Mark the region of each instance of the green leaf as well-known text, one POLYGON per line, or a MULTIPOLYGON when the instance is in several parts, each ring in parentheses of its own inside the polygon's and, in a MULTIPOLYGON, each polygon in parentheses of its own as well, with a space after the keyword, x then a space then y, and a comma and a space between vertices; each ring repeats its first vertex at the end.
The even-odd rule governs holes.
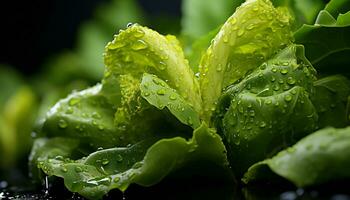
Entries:
POLYGON ((332 16, 336 17, 340 14, 343 14, 349 11, 350 9, 350 1, 346 0, 332 0, 326 5, 325 10, 327 10, 332 16))
POLYGON ((138 143, 130 147, 122 148, 114 148, 97 151, 84 158, 75 161, 70 159, 69 154, 71 151, 70 145, 58 140, 57 138, 36 142, 40 144, 35 145, 32 152, 32 158, 37 158, 38 162, 38 167, 44 171, 47 175, 61 177, 64 179, 65 185, 71 192, 77 192, 83 196, 90 199, 99 199, 109 191, 116 188, 125 191, 132 182, 144 186, 149 186, 157 183, 170 173, 184 166, 191 161, 203 161, 212 162, 227 169, 228 165, 226 158, 225 148, 221 141, 221 138, 214 131, 204 124, 194 131, 192 140, 187 141, 183 138, 179 137, 159 140, 150 147, 148 146, 153 143, 148 140, 138 143), (57 158, 57 155, 62 157, 57 158))
POLYGON ((188 58, 190 66, 196 75, 196 76, 199 75, 199 66, 200 60, 210 45, 212 39, 216 36, 219 31, 221 27, 220 25, 219 27, 211 31, 207 34, 201 37, 194 41, 191 45, 191 47, 187 48, 185 52, 187 58, 188 58))
POLYGON ((215 108, 215 104, 222 91, 222 89, 242 78, 248 72, 256 68, 279 50, 291 42, 291 31, 290 29, 291 17, 285 9, 278 9, 274 8, 271 2, 263 0, 250 0, 241 5, 231 17, 226 21, 208 49, 206 53, 202 58, 200 64, 200 81, 204 112, 203 118, 208 122, 212 112, 215 108))
POLYGON ((239 5, 245 1, 241 0, 220 0, 216 1, 206 0, 184 0, 182 6, 182 11, 183 15, 182 20, 182 34, 189 38, 190 41, 192 41, 203 36, 215 28, 224 23, 227 18, 234 12, 235 8, 239 6, 239 5))
POLYGON ((330 126, 339 128, 347 126, 349 124, 349 120, 347 114, 347 105, 348 97, 350 94, 350 81, 343 76, 339 75, 332 75, 334 76, 329 76, 316 81, 314 82, 315 90, 315 95, 312 99, 319 116, 318 123, 319 128, 330 126))
POLYGON ((291 45, 280 52, 273 58, 269 60, 244 78, 241 82, 232 85, 225 90, 219 100, 214 119, 218 132, 222 134, 225 140, 233 170, 239 177, 254 163, 272 155, 282 148, 294 143, 299 139, 316 128, 318 116, 315 108, 309 97, 313 94, 313 82, 315 78, 315 71, 303 55, 303 46, 291 45))
POLYGON ((120 98, 118 80, 120 75, 129 75, 133 76, 135 80, 140 80, 144 72, 156 75, 163 80, 166 80, 169 86, 176 89, 188 102, 192 104, 197 112, 200 112, 201 100, 199 86, 189 65, 187 60, 185 60, 183 52, 177 39, 173 36, 163 36, 152 30, 142 26, 135 24, 117 34, 113 41, 106 46, 105 55, 105 61, 106 69, 104 78, 102 82, 103 86, 103 90, 105 94, 114 104, 118 104, 120 98))
POLYGON ((141 92, 142 97, 146 99, 150 104, 160 109, 167 107, 172 114, 179 120, 183 123, 190 126, 194 129, 198 128, 200 124, 199 114, 194 110, 193 106, 187 103, 186 100, 173 89, 168 86, 167 83, 157 77, 157 76, 145 73, 143 76, 142 81, 140 86, 142 94, 141 92))
POLYGON ((312 0, 314 1, 306 0, 274 0, 272 1, 275 6, 283 6, 287 7, 292 14, 295 20, 295 24, 294 26, 298 28, 299 27, 303 24, 313 24, 320 10, 324 8, 325 4, 322 0, 312 0))
POLYGON ((306 52, 306 56, 315 67, 321 74, 343 73, 350 74, 346 67, 349 62, 349 57, 347 56, 350 50, 350 40, 348 36, 350 33, 350 12, 343 15, 339 15, 337 19, 334 19, 326 10, 322 10, 319 14, 315 25, 304 25, 298 30, 294 34, 296 42, 305 46, 306 52))
POLYGON ((3 106, 13 93, 19 88, 22 83, 21 77, 17 74, 18 73, 11 68, 11 67, 3 65, 0 65, 0 92, 1 90, 0 99, 0 112, 3 106))
MULTIPOLYGON (((161 125, 154 123, 155 119, 159 119, 159 113, 154 113, 149 105, 140 112, 129 109, 136 109, 133 98, 130 102, 126 102, 125 108, 122 110, 112 105, 101 92, 102 86, 99 84, 91 88, 78 92, 74 92, 66 98, 61 100, 52 107, 43 121, 42 130, 48 137, 65 137, 78 139, 94 148, 103 147, 125 146, 131 143, 132 144, 148 137, 153 136, 154 130, 163 130, 161 125), (122 115, 128 112, 133 112, 131 117, 122 115), (142 112, 143 110, 149 115, 146 120, 142 112)), ((168 125, 165 121, 164 126, 168 125)), ((142 96, 138 95, 139 99, 142 96)))
POLYGON ((271 158, 255 164, 249 168, 243 179, 243 183, 249 183, 258 180, 264 180, 267 178, 271 178, 270 175, 269 170, 281 177, 287 179, 298 187, 302 187, 321 184, 328 181, 341 179, 350 178, 349 168, 350 166, 350 127, 341 129, 329 128, 322 129, 304 138, 294 145, 294 146, 280 152, 275 156, 271 158))
POLYGON ((27 86, 22 86, 13 92, 15 93, 9 97, 0 112, 0 155, 2 159, 0 163, 1 168, 10 168, 16 165, 19 160, 23 158, 29 151, 32 143, 31 133, 37 112, 37 98, 33 91, 27 86))

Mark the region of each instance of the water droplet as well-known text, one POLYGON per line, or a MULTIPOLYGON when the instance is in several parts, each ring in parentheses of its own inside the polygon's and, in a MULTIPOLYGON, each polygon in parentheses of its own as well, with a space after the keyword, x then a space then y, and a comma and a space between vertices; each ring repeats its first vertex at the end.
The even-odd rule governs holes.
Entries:
POLYGON ((217 72, 221 72, 222 70, 222 64, 221 63, 219 64, 218 65, 216 69, 217 72))
POLYGON ((170 100, 176 100, 177 98, 176 94, 172 93, 169 97, 170 100))
POLYGON ((126 27, 128 28, 132 26, 134 24, 130 22, 128 23, 127 23, 126 27))
POLYGON ((277 73, 277 69, 274 67, 270 70, 275 73, 276 71, 277 73))
POLYGON ((266 127, 266 122, 262 121, 261 123, 260 121, 259 127, 262 128, 266 127))
POLYGON ((101 132, 102 131, 104 130, 104 126, 100 124, 99 126, 98 124, 98 128, 101 132))
POLYGON ((132 44, 131 48, 136 51, 146 49, 148 47, 146 43, 142 40, 138 40, 136 41, 132 44))
POLYGON ((255 28, 255 25, 253 24, 249 24, 246 28, 247 30, 251 30, 255 28))
POLYGON ((261 70, 265 70, 267 66, 267 63, 263 63, 260 67, 261 70))
POLYGON ((118 183, 120 179, 120 177, 115 177, 113 180, 113 182, 118 183))
POLYGON ((277 85, 274 85, 273 88, 273 90, 277 91, 281 88, 277 85))
POLYGON ((123 157, 119 154, 116 156, 116 160, 119 162, 122 162, 123 161, 123 157))
POLYGON ((187 123, 188 121, 188 123, 191 127, 193 124, 192 118, 190 117, 189 117, 187 123))
POLYGON ((132 168, 136 169, 142 167, 143 164, 140 162, 136 162, 133 166, 132 168))
POLYGON ((288 94, 284 97, 284 99, 285 101, 290 102, 292 100, 292 96, 288 94))
POLYGON ((269 105, 270 104, 273 102, 269 99, 268 98, 265 102, 265 104, 269 105))
POLYGON ((74 98, 73 98, 69 100, 69 105, 72 106, 73 106, 79 103, 80 101, 80 99, 74 98))
POLYGON ((109 164, 110 161, 106 159, 105 158, 102 162, 102 165, 106 165, 109 164))
POLYGON ((92 120, 92 124, 96 126, 97 124, 96 120, 92 120))
POLYGON ((143 95, 146 97, 150 95, 150 93, 149 92, 145 92, 143 95))
POLYGON ((223 42, 226 43, 228 43, 228 36, 225 34, 224 33, 222 39, 223 37, 223 42))
POLYGON ((163 62, 161 61, 159 62, 160 66, 159 64, 159 69, 163 71, 164 70, 167 68, 166 64, 163 62))
POLYGON ((284 75, 288 73, 288 70, 287 69, 283 69, 279 72, 284 75))
POLYGON ((160 83, 160 81, 156 78, 154 78, 152 79, 155 84, 159 85, 160 83))
POLYGON ((126 44, 122 41, 113 41, 113 42, 108 44, 108 49, 113 50, 124 47, 126 44))
POLYGON ((132 61, 133 60, 131 56, 130 55, 126 55, 123 57, 123 61, 128 63, 132 61))
POLYGON ((233 17, 230 19, 230 23, 233 25, 236 24, 237 20, 235 17, 233 17))
POLYGON ((291 85, 294 85, 296 82, 294 78, 292 77, 288 77, 287 79, 287 83, 291 85))
POLYGON ((58 126, 63 129, 66 128, 67 128, 68 124, 64 119, 60 119, 58 122, 58 126))
POLYGON ((83 171, 83 169, 81 167, 77 166, 76 168, 75 166, 75 171, 78 173, 83 171))
POLYGON ((244 34, 244 30, 242 29, 241 29, 237 32, 237 36, 240 37, 244 34))
POLYGON ((160 95, 165 95, 165 93, 166 93, 164 89, 159 89, 158 91, 157 89, 157 94, 160 95))
POLYGON ((101 119, 101 115, 97 112, 93 112, 92 115, 93 118, 97 119, 101 119))
POLYGON ((65 173, 68 171, 67 168, 62 166, 61 171, 65 173))
POLYGON ((145 34, 143 30, 139 29, 138 28, 134 34, 135 37, 138 38, 142 38, 140 37, 144 36, 144 34, 145 34))
POLYGON ((275 80, 275 77, 271 77, 271 82, 275 82, 276 78, 275 80))

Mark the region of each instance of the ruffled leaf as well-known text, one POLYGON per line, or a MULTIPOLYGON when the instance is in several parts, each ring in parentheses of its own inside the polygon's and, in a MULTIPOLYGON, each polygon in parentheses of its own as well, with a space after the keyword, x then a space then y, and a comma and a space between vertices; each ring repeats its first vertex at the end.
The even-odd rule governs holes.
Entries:
POLYGON ((341 129, 329 128, 322 129, 304 138, 294 145, 294 146, 280 152, 275 156, 271 158, 255 164, 249 168, 248 172, 244 175, 243 182, 248 183, 259 180, 264 180, 267 178, 271 178, 272 172, 288 180, 293 183, 298 187, 302 187, 321 184, 328 181, 347 178, 350 178, 350 171, 348 170, 350 166, 350 127, 341 129))
POLYGON ((221 94, 222 89, 242 78, 248 72, 256 68, 279 50, 291 42, 291 18, 286 9, 275 9, 270 1, 262 0, 249 0, 237 8, 236 12, 226 21, 201 60, 200 67, 200 81, 203 104, 204 114, 203 118, 208 121, 212 112, 215 108, 215 103, 221 94))

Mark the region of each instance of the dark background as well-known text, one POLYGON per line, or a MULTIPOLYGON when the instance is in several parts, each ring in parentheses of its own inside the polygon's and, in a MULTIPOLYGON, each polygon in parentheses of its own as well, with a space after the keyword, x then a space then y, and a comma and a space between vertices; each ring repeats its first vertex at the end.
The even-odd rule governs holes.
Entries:
MULTIPOLYGON (((0 42, 1 46, 0 59, 0 63, 9 65, 15 68, 25 74, 31 74, 37 72, 48 57, 65 49, 73 48, 76 38, 76 33, 80 24, 92 17, 95 8, 102 3, 108 2, 108 0, 21 0, 19 1, 1 1, 0 6, 0 42)), ((151 16, 155 16, 160 13, 165 13, 180 18, 181 12, 181 0, 137 0, 146 14, 151 16)))

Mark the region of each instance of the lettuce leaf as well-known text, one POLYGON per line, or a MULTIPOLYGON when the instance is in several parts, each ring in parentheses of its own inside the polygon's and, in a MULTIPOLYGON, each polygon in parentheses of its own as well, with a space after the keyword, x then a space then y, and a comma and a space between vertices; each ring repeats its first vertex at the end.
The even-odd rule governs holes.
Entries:
POLYGON ((294 33, 296 43, 303 44, 306 50, 306 56, 315 67, 321 74, 331 74, 338 73, 349 74, 346 66, 349 61, 348 57, 350 46, 350 41, 348 36, 350 33, 350 12, 345 13, 337 15, 335 19, 327 10, 322 10, 319 14, 316 21, 314 25, 304 25, 294 33))
POLYGON ((267 178, 271 178, 272 172, 288 180, 293 183, 298 187, 302 187, 324 183, 328 181, 341 179, 350 178, 350 174, 348 169, 350 166, 349 152, 350 144, 350 127, 340 129, 330 128, 322 129, 304 138, 294 145, 294 146, 280 152, 275 156, 270 159, 265 160, 255 164, 249 168, 248 172, 244 175, 243 182, 248 183, 259 180, 264 180, 267 178))
POLYGON ((41 139, 37 139, 32 152, 31 157, 37 164, 38 168, 43 170, 47 175, 60 177, 64 179, 65 186, 72 192, 77 192, 83 196, 90 199, 101 199, 108 191, 117 188, 124 192, 131 183, 136 183, 143 186, 149 186, 157 183, 170 173, 183 166, 190 161, 201 161, 212 162, 216 164, 227 168, 228 164, 226 157, 226 150, 220 138, 213 129, 209 129, 204 123, 199 128, 194 131, 193 138, 189 140, 179 137, 158 140, 153 145, 154 139, 150 139, 144 140, 129 147, 121 147, 99 150, 83 158, 76 160, 71 160, 77 147, 78 140, 71 140, 63 138, 41 139))
POLYGON ((303 54, 303 50, 302 46, 292 45, 279 52, 276 56, 269 60, 244 78, 241 82, 232 85, 225 90, 219 100, 214 120, 219 133, 221 133, 225 141, 233 171, 240 177, 252 164, 272 155, 281 149, 293 143, 310 132, 316 129, 318 116, 317 112, 310 98, 314 94, 313 82, 315 79, 315 72, 313 68, 305 58, 303 54))
POLYGON ((215 104, 221 93, 224 88, 245 76, 246 73, 256 68, 279 50, 287 45, 291 42, 292 38, 290 27, 291 25, 291 17, 285 9, 274 8, 271 2, 263 0, 249 0, 237 8, 236 12, 228 19, 222 27, 205 54, 202 58, 200 64, 200 83, 203 102, 203 108, 204 112, 203 117, 206 121, 209 121, 212 111, 215 110, 215 104))

